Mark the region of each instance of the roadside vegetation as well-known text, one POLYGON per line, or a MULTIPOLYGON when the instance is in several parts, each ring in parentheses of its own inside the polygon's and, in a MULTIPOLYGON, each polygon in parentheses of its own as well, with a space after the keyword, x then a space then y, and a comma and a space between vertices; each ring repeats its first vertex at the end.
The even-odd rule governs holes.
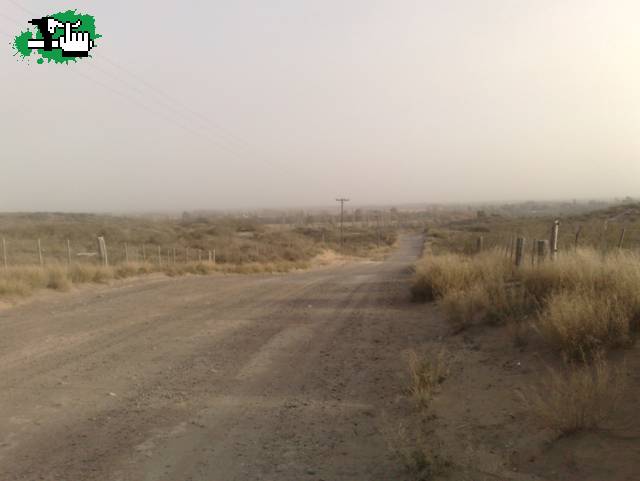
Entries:
POLYGON ((574 359, 606 349, 631 345, 640 327, 640 257, 637 253, 621 251, 604 257, 594 250, 585 248, 559 256, 555 261, 547 260, 537 265, 526 264, 516 269, 504 254, 494 250, 476 255, 448 254, 424 258, 417 266, 413 294, 416 299, 439 301, 445 315, 457 331, 479 323, 512 323, 531 322, 548 342, 564 354, 574 359))
POLYGON ((624 366, 613 367, 602 355, 598 355, 588 364, 569 363, 565 370, 549 368, 546 378, 537 386, 527 389, 523 397, 525 403, 536 416, 541 426, 553 430, 564 437, 581 431, 600 427, 615 412, 626 385, 624 366))
MULTIPOLYGON (((548 238, 553 219, 526 218, 500 219, 483 214, 480 219, 457 221, 428 228, 424 255, 416 265, 412 293, 414 301, 435 302, 450 327, 451 336, 463 333, 466 340, 485 329, 504 329, 513 334, 514 345, 523 350, 531 343, 547 370, 523 382, 520 390, 524 408, 539 425, 561 437, 600 427, 614 414, 629 387, 624 358, 626 353, 636 353, 632 349, 640 330, 640 249, 640 205, 628 205, 562 219, 558 256, 534 257, 531 248, 531 240, 548 238), (511 241, 516 235, 528 238, 529 248, 522 264, 515 267, 511 241), (612 219, 625 221, 617 224, 612 219)), ((428 398, 427 382, 413 373, 423 364, 412 357, 410 361, 411 389, 421 398, 428 398)))
POLYGON ((431 400, 448 375, 448 366, 445 352, 442 350, 434 354, 430 353, 419 354, 415 351, 410 351, 408 356, 409 372, 411 380, 408 390, 410 394, 420 408, 427 409, 431 400))
POLYGON ((67 291, 75 284, 90 283, 105 283, 113 280, 154 273, 172 276, 224 273, 248 274, 286 272, 328 262, 337 256, 381 259, 396 241, 398 225, 366 222, 346 223, 342 243, 338 224, 334 221, 286 224, 286 218, 279 224, 271 224, 272 219, 220 216, 204 216, 184 215, 180 218, 126 217, 86 214, 1 214, 0 219, 0 236, 4 241, 4 251, 0 250, 0 299, 25 297, 40 289, 67 291), (97 236, 103 236, 107 244, 108 265, 102 265, 97 256, 97 236))

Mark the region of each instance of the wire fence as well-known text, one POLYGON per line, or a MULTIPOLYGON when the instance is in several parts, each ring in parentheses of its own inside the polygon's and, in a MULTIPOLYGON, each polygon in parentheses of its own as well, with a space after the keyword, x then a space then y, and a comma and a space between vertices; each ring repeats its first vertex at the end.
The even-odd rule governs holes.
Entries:
POLYGON ((554 224, 521 225, 516 228, 503 228, 497 231, 479 232, 467 236, 460 247, 466 252, 471 253, 484 249, 495 249, 502 250, 511 255, 515 252, 517 239, 522 238, 530 250, 534 250, 538 243, 547 241, 549 249, 554 249, 557 254, 574 251, 579 248, 590 248, 606 254, 623 250, 640 250, 640 228, 637 223, 630 224, 607 222, 559 222, 555 236, 554 235, 554 224))
POLYGON ((55 264, 59 265, 80 263, 108 265, 117 265, 129 263, 148 263, 160 265, 166 265, 182 263, 203 262, 216 263, 219 257, 214 246, 206 249, 202 248, 195 248, 173 245, 137 244, 123 243, 109 245, 103 238, 99 237, 85 242, 65 240, 65 242, 42 239, 0 239, 0 265, 5 268, 14 266, 35 265, 45 266, 55 264))

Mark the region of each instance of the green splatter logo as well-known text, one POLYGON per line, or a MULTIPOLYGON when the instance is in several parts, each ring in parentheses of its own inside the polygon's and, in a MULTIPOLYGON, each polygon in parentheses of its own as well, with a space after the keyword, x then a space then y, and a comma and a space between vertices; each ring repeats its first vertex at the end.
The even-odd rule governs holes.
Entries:
POLYGON ((80 59, 91 57, 90 53, 96 46, 96 40, 102 36, 96 33, 95 20, 93 16, 87 14, 79 13, 75 10, 55 13, 38 19, 34 19, 29 22, 32 26, 15 37, 12 46, 16 57, 21 60, 29 60, 35 57, 38 64, 50 63, 67 64, 71 61, 76 62, 80 59))

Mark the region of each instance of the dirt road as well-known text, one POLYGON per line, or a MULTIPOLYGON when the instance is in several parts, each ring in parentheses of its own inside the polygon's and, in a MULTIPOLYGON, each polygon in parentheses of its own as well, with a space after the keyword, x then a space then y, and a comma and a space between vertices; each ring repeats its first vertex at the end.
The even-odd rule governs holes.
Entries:
POLYGON ((45 298, 0 313, 0 480, 104 481, 185 480, 229 481, 236 480, 401 480, 406 476, 388 449, 384 428, 402 401, 404 362, 399 354, 425 337, 423 311, 408 303, 407 284, 408 268, 420 251, 420 237, 405 237, 386 262, 362 263, 278 276, 220 276, 141 280, 114 287, 102 287, 45 298))

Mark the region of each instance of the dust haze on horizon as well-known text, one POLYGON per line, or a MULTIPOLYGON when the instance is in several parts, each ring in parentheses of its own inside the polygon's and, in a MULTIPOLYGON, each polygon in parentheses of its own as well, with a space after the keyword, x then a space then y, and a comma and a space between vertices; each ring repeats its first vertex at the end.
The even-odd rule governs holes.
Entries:
POLYGON ((344 195, 361 205, 370 204, 619 197, 640 195, 640 28, 640 5, 637 1, 541 0, 535 2, 455 0, 364 0, 195 2, 191 5, 162 1, 69 2, 0 0, 0 38, 4 47, 0 56, 1 116, 0 211, 147 211, 331 205, 335 196, 344 195), (9 44, 31 18, 73 8, 95 15, 98 32, 103 35, 89 60, 67 66, 19 62, 9 44))

